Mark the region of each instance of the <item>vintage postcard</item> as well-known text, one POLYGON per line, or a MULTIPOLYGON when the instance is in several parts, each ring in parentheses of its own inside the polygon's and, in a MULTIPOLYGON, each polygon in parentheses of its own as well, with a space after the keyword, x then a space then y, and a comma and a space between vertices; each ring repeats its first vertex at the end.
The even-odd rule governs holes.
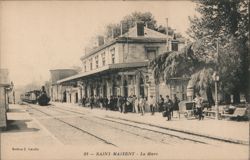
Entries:
POLYGON ((27 1, 0 1, 0 160, 132 160, 213 159, 224 159, 245 160, 249 159, 249 103, 250 99, 249 80, 249 0, 225 1, 217 0, 173 1, 150 1, 101 1, 27 1))

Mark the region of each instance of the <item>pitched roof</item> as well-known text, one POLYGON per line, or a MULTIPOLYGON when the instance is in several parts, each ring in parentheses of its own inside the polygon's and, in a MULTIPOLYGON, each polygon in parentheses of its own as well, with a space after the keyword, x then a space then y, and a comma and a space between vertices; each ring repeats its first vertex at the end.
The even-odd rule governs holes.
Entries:
MULTIPOLYGON (((139 37, 143 37, 158 38, 167 38, 167 35, 156 31, 148 28, 144 27, 144 36, 139 36, 139 37)), ((138 37, 137 35, 137 29, 138 28, 134 27, 132 28, 126 33, 121 36, 123 37, 138 37)), ((170 36, 169 37, 170 39, 170 36)))

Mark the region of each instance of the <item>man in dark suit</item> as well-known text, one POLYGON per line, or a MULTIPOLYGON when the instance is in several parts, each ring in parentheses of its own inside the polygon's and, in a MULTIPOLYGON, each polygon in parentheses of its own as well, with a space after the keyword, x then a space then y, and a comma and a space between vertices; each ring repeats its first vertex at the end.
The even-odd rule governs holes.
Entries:
POLYGON ((171 99, 170 99, 168 95, 167 94, 166 99, 164 103, 164 105, 166 112, 166 113, 168 120, 167 118, 168 121, 171 120, 171 112, 173 108, 173 103, 171 99))

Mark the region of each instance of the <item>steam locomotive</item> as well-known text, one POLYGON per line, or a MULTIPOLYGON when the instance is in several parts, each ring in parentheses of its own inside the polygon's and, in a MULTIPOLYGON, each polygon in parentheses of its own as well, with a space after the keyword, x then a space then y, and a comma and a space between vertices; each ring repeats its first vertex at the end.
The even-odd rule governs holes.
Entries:
POLYGON ((45 88, 43 85, 41 90, 34 90, 26 92, 23 94, 22 94, 20 98, 21 98, 21 100, 28 103, 37 104, 37 103, 42 106, 48 105, 48 104, 50 100, 50 99, 46 93, 45 88))

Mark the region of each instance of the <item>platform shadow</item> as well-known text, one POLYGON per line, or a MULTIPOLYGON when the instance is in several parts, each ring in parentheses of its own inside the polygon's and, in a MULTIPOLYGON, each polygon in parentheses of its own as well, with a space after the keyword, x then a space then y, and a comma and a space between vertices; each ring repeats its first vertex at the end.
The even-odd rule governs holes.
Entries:
POLYGON ((8 120, 7 123, 7 127, 5 131, 3 132, 36 132, 40 130, 41 129, 33 128, 28 128, 27 123, 28 122, 32 121, 30 120, 8 120))
POLYGON ((9 112, 14 113, 25 113, 25 110, 16 109, 11 108, 7 111, 9 112))

